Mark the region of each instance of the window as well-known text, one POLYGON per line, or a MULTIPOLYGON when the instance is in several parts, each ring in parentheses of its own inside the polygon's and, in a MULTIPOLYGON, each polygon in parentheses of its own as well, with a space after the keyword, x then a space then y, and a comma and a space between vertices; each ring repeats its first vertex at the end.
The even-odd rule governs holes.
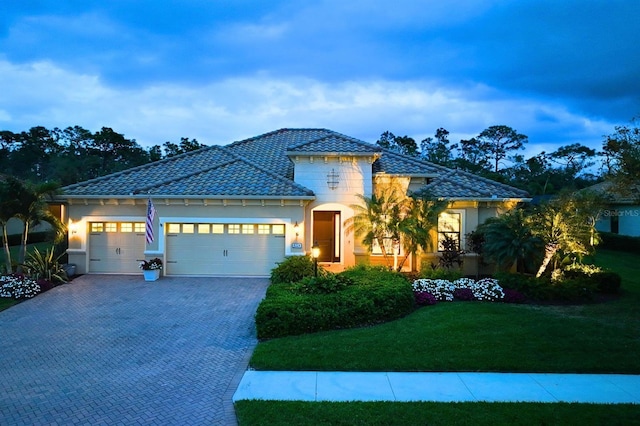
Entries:
POLYGON ((104 224, 102 223, 91 223, 91 232, 103 232, 104 230, 104 224))
POLYGON ((270 225, 259 224, 258 227, 258 234, 269 234, 270 232, 270 225))
POLYGON ((272 225, 272 233, 276 235, 284 235, 285 231, 285 226, 281 224, 276 224, 272 225))
POLYGON ((193 234, 195 230, 195 225, 193 224, 182 224, 182 232, 186 234, 193 234))
POLYGON ((240 225, 238 224, 229 224, 228 227, 228 234, 240 234, 240 225))
POLYGON ((180 224, 177 224, 171 223, 167 225, 167 232, 171 234, 175 234, 180 233, 180 224))
MULTIPOLYGON (((394 246, 393 239, 389 237, 390 238, 384 238, 383 244, 384 244, 385 251, 387 255, 394 255, 394 246)), ((371 248, 372 252, 371 251, 372 255, 384 255, 381 248, 377 241, 374 241, 371 248)), ((395 248, 399 256, 403 255, 402 244, 397 243, 395 248)))
POLYGON ((454 240, 458 248, 460 248, 461 242, 461 213, 449 212, 442 212, 438 219, 438 251, 444 251, 444 242, 448 237, 454 240))
POLYGON ((134 223, 134 232, 139 233, 145 233, 146 231, 146 227, 145 223, 134 223))
POLYGON ((197 228, 198 234, 209 234, 210 230, 210 225, 208 224, 198 224, 197 228))
POLYGON ((106 223, 105 226, 105 231, 109 233, 113 233, 117 232, 117 223, 106 223))
POLYGON ((133 232, 133 224, 131 223, 121 223, 121 232, 125 233, 129 233, 133 232))
POLYGON ((252 224, 243 224, 242 227, 242 234, 253 234, 254 232, 254 225, 252 224))
POLYGON ((222 224, 212 224, 211 227, 211 232, 214 234, 223 234, 224 232, 224 225, 222 224))

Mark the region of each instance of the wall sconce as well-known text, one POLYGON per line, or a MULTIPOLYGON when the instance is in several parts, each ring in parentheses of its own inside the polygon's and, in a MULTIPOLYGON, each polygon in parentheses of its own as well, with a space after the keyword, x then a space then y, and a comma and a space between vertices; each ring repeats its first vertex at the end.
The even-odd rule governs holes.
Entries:
POLYGON ((293 227, 295 233, 296 239, 299 235, 299 225, 297 221, 296 221, 293 227))
POLYGON ((314 275, 317 279, 318 273, 318 258, 320 254, 320 248, 318 245, 317 240, 311 248, 311 253, 314 260, 314 275))
POLYGON ((72 221, 70 221, 69 225, 69 229, 72 235, 77 234, 78 230, 78 224, 72 221))
POLYGON ((339 174, 334 171, 336 170, 332 169, 331 172, 328 173, 327 178, 327 184, 329 188, 329 189, 333 190, 337 188, 339 183, 339 174))

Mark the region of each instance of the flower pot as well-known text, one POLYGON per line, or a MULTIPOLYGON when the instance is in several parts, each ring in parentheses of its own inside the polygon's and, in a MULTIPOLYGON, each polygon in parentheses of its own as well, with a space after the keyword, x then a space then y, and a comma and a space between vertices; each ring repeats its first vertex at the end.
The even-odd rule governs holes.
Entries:
POLYGON ((160 275, 160 271, 161 270, 158 269, 154 270, 143 270, 143 273, 145 281, 155 281, 159 279, 160 275))

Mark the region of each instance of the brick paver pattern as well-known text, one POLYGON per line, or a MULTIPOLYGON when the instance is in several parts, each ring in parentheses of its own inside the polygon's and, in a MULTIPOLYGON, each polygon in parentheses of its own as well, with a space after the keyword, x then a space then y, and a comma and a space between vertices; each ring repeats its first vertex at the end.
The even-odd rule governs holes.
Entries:
POLYGON ((259 278, 190 278, 164 277, 155 282, 144 282, 142 276, 85 275, 0 313, 0 425, 66 424, 143 425, 155 424, 170 425, 237 425, 231 399, 244 371, 255 343, 254 313, 268 286, 268 280, 259 278))

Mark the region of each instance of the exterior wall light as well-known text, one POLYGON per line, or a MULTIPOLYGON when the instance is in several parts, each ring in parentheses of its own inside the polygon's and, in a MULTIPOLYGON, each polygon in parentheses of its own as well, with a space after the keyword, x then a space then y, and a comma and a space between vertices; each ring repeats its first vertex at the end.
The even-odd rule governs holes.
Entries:
POLYGON ((336 170, 332 169, 331 172, 328 173, 327 178, 327 184, 329 188, 329 189, 333 190, 337 188, 339 184, 339 174, 334 171, 336 170))

